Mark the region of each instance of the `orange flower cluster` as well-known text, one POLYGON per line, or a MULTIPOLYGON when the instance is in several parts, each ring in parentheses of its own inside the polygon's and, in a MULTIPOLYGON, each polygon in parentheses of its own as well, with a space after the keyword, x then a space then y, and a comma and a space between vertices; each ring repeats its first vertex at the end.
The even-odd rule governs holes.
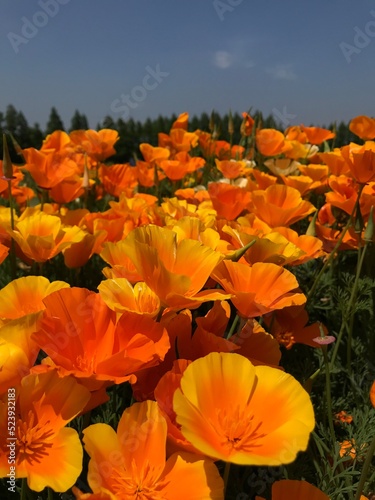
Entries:
MULTIPOLYGON (((327 258, 332 251, 356 248, 374 239, 375 169, 375 121, 365 116, 352 120, 350 129, 365 142, 329 150, 328 143, 335 133, 319 127, 293 126, 284 131, 264 128, 245 112, 239 146, 218 139, 216 132, 188 131, 188 113, 181 114, 167 134, 159 134, 157 145, 142 144, 136 165, 103 163, 115 153, 117 132, 111 130, 55 132, 47 137, 39 151, 31 147, 22 151, 25 164, 14 169, 14 178, 0 181, 0 197, 17 202, 17 210, 0 206, 0 264, 18 272, 0 291, 0 465, 2 478, 9 474, 6 434, 12 430, 16 445, 15 474, 37 493, 48 487, 59 493, 72 488, 77 499, 224 499, 224 481, 215 462, 257 466, 275 466, 292 463, 300 451, 306 451, 315 420, 311 399, 301 384, 280 365, 281 353, 299 343, 321 350, 323 344, 313 340, 328 333, 323 325, 310 322, 305 306, 307 300, 293 270, 319 258, 327 258), (136 402, 124 408, 116 426, 98 422, 85 428, 81 437, 73 427, 77 415, 87 418, 108 400, 108 392, 123 384, 130 386, 136 402), (102 281, 91 289, 77 285, 99 262, 104 265, 102 281), (87 478, 90 494, 75 485, 82 471, 83 446, 89 456, 87 478), (14 388, 15 409, 6 429, 7 389, 14 388), (52 264, 69 268, 66 281, 60 281, 47 271, 52 264), (101 211, 87 204, 88 195, 106 207, 101 211), (37 192, 23 183, 32 176, 37 192), (27 203, 38 196, 41 203, 27 203), (171 196, 161 198, 166 189, 171 196)), ((304 481, 280 480, 272 486, 272 498, 329 498, 314 486, 304 481)))

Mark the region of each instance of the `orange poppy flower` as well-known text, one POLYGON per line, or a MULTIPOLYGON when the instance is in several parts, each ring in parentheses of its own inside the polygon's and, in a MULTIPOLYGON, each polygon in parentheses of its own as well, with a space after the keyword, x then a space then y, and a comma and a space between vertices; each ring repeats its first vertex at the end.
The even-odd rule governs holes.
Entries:
POLYGON ((98 131, 91 129, 86 130, 79 130, 70 132, 69 136, 77 151, 85 153, 96 162, 102 161, 107 158, 115 154, 116 152, 114 145, 119 138, 117 131, 112 129, 102 129, 98 131))
POLYGON ((199 139, 198 135, 193 132, 188 132, 182 128, 172 128, 170 131, 169 136, 165 136, 169 139, 166 141, 160 140, 163 134, 159 134, 159 146, 169 147, 173 153, 183 151, 187 152, 196 147, 199 139))
POLYGON ((133 287, 127 279, 123 278, 104 280, 99 284, 98 289, 100 295, 111 310, 121 313, 127 311, 146 316, 155 317, 158 313, 160 309, 160 301, 153 291, 143 282, 137 282, 133 287))
MULTIPOLYGON (((106 424, 94 424, 84 430, 84 446, 90 458, 87 477, 89 485, 95 494, 110 492, 117 499, 139 499, 140 495, 148 499, 184 500, 209 498, 219 500, 223 500, 223 482, 216 467, 212 461, 199 459, 191 454, 174 454, 166 460, 165 448, 167 433, 167 424, 156 402, 146 401, 141 403, 136 403, 126 409, 120 420, 116 431, 106 424)), ((81 493, 75 488, 76 495, 81 493)))
POLYGON ((137 374, 137 381, 132 386, 133 394, 137 401, 142 401, 148 399, 155 399, 154 392, 156 386, 163 375, 172 369, 174 361, 181 356, 180 348, 188 344, 192 336, 192 314, 189 309, 185 309, 179 313, 172 311, 165 311, 160 320, 161 325, 167 330, 171 347, 164 359, 159 365, 141 370, 137 374))
POLYGON ((297 291, 298 283, 294 275, 282 267, 269 263, 255 263, 252 267, 236 262, 225 260, 218 265, 213 272, 212 276, 224 289, 227 293, 232 294, 231 300, 240 315, 245 318, 253 318, 267 313, 274 310, 279 309, 293 305, 300 305, 306 303, 306 297, 301 293, 297 291))
POLYGON ((158 172, 156 177, 154 166, 150 163, 141 160, 137 160, 135 168, 136 170, 138 183, 142 186, 151 187, 155 185, 155 178, 160 180, 160 172, 158 172))
POLYGON ((137 184, 137 172, 136 168, 127 163, 125 164, 117 164, 109 166, 102 166, 100 170, 100 177, 106 191, 113 196, 119 197, 122 192, 132 193, 137 184))
POLYGON ((294 266, 302 264, 312 259, 318 258, 324 255, 322 241, 317 238, 313 236, 307 235, 298 235, 298 233, 292 229, 281 226, 274 228, 274 231, 280 234, 284 237, 303 252, 297 259, 291 261, 290 265, 294 266))
MULTIPOLYGON (((336 245, 341 235, 341 229, 327 227, 316 221, 315 227, 316 235, 323 243, 323 250, 328 253, 332 251, 336 245)), ((340 251, 358 248, 358 238, 353 228, 350 228, 345 234, 341 244, 340 243, 339 249, 340 251)))
POLYGON ((177 235, 171 230, 152 225, 135 229, 123 240, 122 248, 131 260, 142 279, 159 298, 163 306, 175 309, 196 308, 203 302, 226 298, 221 291, 213 290, 207 290, 201 291, 212 271, 223 256, 197 241, 187 239, 177 242, 177 235))
POLYGON ((185 112, 183 113, 181 113, 172 125, 171 129, 181 128, 185 130, 187 130, 188 126, 189 113, 185 112))
POLYGON ((324 162, 329 168, 330 173, 337 176, 344 175, 348 174, 350 170, 349 169, 349 165, 343 157, 339 148, 335 148, 332 152, 319 153, 320 160, 324 162))
POLYGON ((208 191, 214 208, 217 212, 217 216, 220 218, 224 218, 228 220, 232 220, 239 216, 242 212, 248 208, 251 198, 251 193, 247 190, 241 187, 224 183, 217 182, 213 182, 208 185, 208 191))
MULTIPOLYGON (((298 169, 301 164, 297 161, 293 160, 289 158, 272 158, 265 161, 264 164, 274 175, 280 175, 282 174, 286 176, 297 173, 298 169)), ((265 189, 262 186, 261 189, 265 189)))
POLYGON ((58 152, 68 152, 67 147, 71 144, 71 140, 68 134, 65 131, 57 130, 52 133, 46 136, 41 146, 40 150, 46 154, 58 152))
POLYGON ((301 175, 293 176, 287 176, 281 175, 282 181, 283 179, 284 184, 288 186, 298 190, 302 196, 303 196, 310 191, 314 189, 314 183, 312 178, 308 176, 301 175))
POLYGON ((254 366, 246 357, 233 353, 212 353, 191 363, 185 370, 181 379, 181 388, 174 391, 173 408, 176 414, 176 421, 180 425, 183 436, 204 454, 213 458, 243 465, 265 465, 274 466, 293 462, 298 452, 307 448, 309 436, 315 425, 313 408, 308 394, 292 376, 277 369, 265 366, 254 366))
POLYGON ((50 198, 54 200, 56 203, 63 204, 69 203, 74 200, 80 197, 84 192, 83 184, 82 179, 79 175, 76 175, 71 177, 63 179, 60 183, 50 188, 49 194, 50 198))
POLYGON ((353 422, 353 417, 345 411, 341 411, 335 414, 335 418, 338 423, 345 423, 349 424, 353 422))
MULTIPOLYGON (((60 378, 55 370, 39 375, 32 374, 24 377, 20 386, 15 389, 15 409, 16 414, 14 443, 16 451, 15 474, 17 478, 27 478, 27 482, 30 489, 40 492, 47 486, 58 492, 64 492, 74 484, 82 470, 83 451, 77 432, 72 428, 64 427, 68 423, 80 413, 90 396, 89 391, 76 382, 72 377, 60 378)), ((8 442, 3 438, 0 442, 0 477, 6 477, 9 472, 8 458, 9 454, 8 442)), ((6 428, 6 419, 7 406, 4 402, 0 402, 0 427, 2 436, 8 435, 6 428)))
POLYGON ((301 124, 301 129, 306 135, 307 140, 310 144, 317 145, 321 144, 322 142, 326 141, 335 137, 336 135, 335 133, 327 129, 319 127, 306 127, 301 124))
POLYGON ((311 189, 318 190, 316 189, 325 187, 326 183, 329 173, 329 169, 327 165, 319 164, 310 164, 308 165, 301 165, 298 167, 300 171, 303 175, 308 176, 313 180, 311 187, 311 189))
POLYGON ((246 322, 239 332, 230 337, 230 341, 240 348, 239 349, 236 354, 241 354, 251 361, 254 366, 261 365, 266 365, 278 368, 281 357, 280 345, 271 334, 267 333, 261 325, 255 319, 251 319, 246 321, 246 322))
POLYGON ((243 119, 240 130, 242 136, 249 136, 252 134, 253 128, 255 121, 248 113, 244 112, 242 114, 243 119))
MULTIPOLYGON (((329 500, 329 497, 316 487, 313 485, 305 481, 293 480, 282 480, 280 481, 276 481, 272 486, 272 500, 284 500, 288 499, 295 500, 329 500)), ((262 497, 256 496, 256 500, 264 500, 262 497)))
POLYGON ((100 231, 100 230, 91 235, 85 231, 85 235, 81 241, 74 243, 63 251, 64 263, 68 268, 76 268, 84 266, 94 254, 99 254, 108 235, 104 230, 100 231))
POLYGON ((44 262, 54 257, 65 248, 69 247, 72 243, 81 241, 86 234, 78 227, 64 227, 59 217, 40 212, 26 217, 16 223, 15 230, 8 229, 8 232, 17 243, 24 254, 29 258, 37 262, 44 262))
POLYGON ((80 173, 77 163, 71 159, 66 154, 60 153, 51 153, 47 154, 34 148, 30 148, 23 150, 23 152, 26 162, 27 163, 21 167, 29 171, 38 186, 45 189, 49 189, 58 184, 63 180, 72 176, 80 173))
POLYGON ((348 214, 351 214, 355 206, 358 195, 357 190, 357 186, 352 178, 342 175, 338 177, 331 175, 329 179, 329 187, 333 190, 325 194, 327 203, 338 208, 339 208, 348 214))
POLYGON ((192 159, 186 152, 176 153, 173 160, 164 160, 159 162, 160 167, 168 178, 174 181, 183 179, 187 174, 195 171, 204 166, 205 162, 203 158, 196 157, 192 159))
POLYGON ((161 147, 154 147, 146 143, 141 143, 139 148, 146 162, 153 164, 156 162, 159 162, 163 160, 167 160, 170 156, 170 152, 168 149, 161 147))
POLYGON ((291 306, 264 316, 265 325, 268 330, 275 338, 279 343, 287 349, 291 349, 294 344, 298 343, 308 345, 315 348, 320 348, 320 345, 313 339, 320 336, 320 328, 322 328, 326 336, 328 332, 325 326, 317 322, 307 326, 309 320, 309 316, 303 304, 298 306, 291 306))
POLYGON ((112 210, 108 210, 105 212, 95 212, 87 214, 79 225, 84 228, 92 235, 100 231, 106 231, 106 241, 112 242, 116 242, 120 240, 137 225, 134 221, 133 217, 122 216, 118 213, 112 210))
POLYGON ((178 359, 173 362, 173 366, 160 379, 154 391, 154 397, 158 404, 167 422, 167 457, 175 453, 185 451, 202 457, 204 455, 195 448, 182 434, 179 426, 176 421, 176 414, 173 408, 173 396, 175 391, 180 388, 180 382, 184 371, 191 362, 190 360, 182 359, 178 359))
POLYGON ((343 156, 347 162, 349 166, 350 171, 352 175, 357 182, 361 184, 365 184, 370 182, 375 181, 375 151, 370 149, 365 149, 364 147, 352 148, 350 146, 346 146, 341 149, 343 156))
POLYGON ((285 137, 281 132, 274 129, 261 129, 256 131, 256 145, 259 152, 264 156, 276 156, 280 154, 285 151, 288 147, 285 142, 285 137))
POLYGON ((115 243, 109 242, 105 243, 103 249, 100 253, 101 258, 111 266, 112 270, 106 268, 102 271, 106 278, 110 279, 111 278, 120 277, 128 279, 131 283, 135 283, 139 281, 143 281, 142 276, 138 273, 134 264, 127 253, 127 246, 125 239, 115 243))
POLYGON ((347 457, 353 460, 357 457, 357 452, 355 446, 355 442, 352 438, 351 440, 345 440, 342 442, 338 444, 340 444, 340 448, 339 453, 340 457, 347 457))
MULTIPOLYGON (((0 397, 6 394, 8 389, 14 387, 19 384, 24 376, 30 373, 30 369, 36 358, 36 357, 31 365, 27 356, 27 355, 17 342, 7 341, 0 336, 0 364, 1 368, 0 375, 0 397)), ((36 351, 38 354, 38 349, 36 351)))
POLYGON ((252 191, 252 198, 253 212, 262 220, 272 227, 281 226, 288 226, 304 218, 308 215, 316 210, 314 206, 309 202, 303 200, 298 190, 291 187, 279 184, 269 186, 265 191, 252 191))
POLYGON ((303 144, 307 143, 307 137, 305 132, 303 132, 300 126, 290 126, 285 130, 284 134, 287 140, 293 141, 297 141, 303 144))
POLYGON ((61 281, 55 281, 51 282, 46 278, 42 276, 28 276, 13 280, 10 283, 0 290, 0 318, 3 320, 10 320, 20 318, 24 316, 39 312, 45 309, 45 305, 43 299, 55 291, 60 289, 69 287, 68 283, 61 281))
POLYGON ((375 138, 375 119, 364 115, 360 115, 352 119, 349 124, 349 130, 359 137, 364 140, 370 140, 375 138))
POLYGON ((130 380, 135 382, 136 378, 133 374, 140 369, 157 364, 163 359, 170 346, 167 332, 159 323, 155 323, 150 317, 124 313, 116 324, 116 313, 108 308, 99 294, 80 288, 68 288, 57 291, 44 299, 46 309, 40 324, 40 330, 31 336, 51 359, 44 363, 56 365, 60 373, 64 375, 72 374, 91 390, 97 390, 105 385, 116 384, 130 380))
POLYGON ((239 262, 253 264, 257 262, 272 263, 282 266, 294 262, 300 258, 305 253, 292 242, 278 232, 274 231, 260 236, 252 235, 239 229, 239 231, 228 226, 224 226, 221 231, 231 237, 230 241, 235 249, 240 249, 253 242, 254 243, 245 253, 239 262))
POLYGON ((217 169, 222 173, 225 178, 230 179, 236 179, 237 177, 244 176, 249 169, 247 169, 247 164, 245 161, 225 160, 221 161, 217 159, 215 161, 217 169))

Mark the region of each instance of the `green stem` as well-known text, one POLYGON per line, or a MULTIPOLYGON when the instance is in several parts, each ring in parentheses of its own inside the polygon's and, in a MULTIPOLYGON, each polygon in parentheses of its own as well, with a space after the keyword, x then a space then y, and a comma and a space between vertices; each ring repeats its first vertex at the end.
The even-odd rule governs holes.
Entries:
MULTIPOLYGON (((329 429, 331 437, 332 445, 332 449, 335 449, 336 443, 336 437, 334 428, 333 423, 333 412, 331 394, 330 371, 330 365, 328 359, 327 346, 323 344, 322 349, 324 359, 326 379, 326 404, 328 421, 329 429)), ((348 494, 350 495, 350 499, 352 499, 353 495, 350 491, 350 480, 349 476, 344 476, 346 485, 348 488, 348 494)), ((340 474, 344 472, 344 467, 342 462, 338 463, 338 467, 340 474)))
POLYGON ((334 447, 336 443, 336 437, 333 424, 333 420, 332 418, 333 414, 331 394, 330 371, 330 367, 328 359, 327 349, 327 345, 322 345, 322 351, 324 359, 325 370, 326 382, 326 405, 328 421, 330 433, 331 434, 332 446, 334 447))
POLYGON ((322 276, 329 265, 333 259, 341 244, 352 222, 353 216, 354 211, 350 217, 339 238, 334 248, 331 252, 320 271, 314 282, 312 287, 307 295, 307 302, 311 299, 314 294, 318 284, 322 276))
POLYGON ((359 245, 358 253, 358 257, 356 273, 355 279, 352 290, 348 310, 349 318, 346 322, 348 330, 347 353, 347 366, 348 374, 350 375, 352 371, 351 362, 352 340, 355 312, 354 305, 356 301, 360 276, 363 265, 365 255, 367 247, 367 242, 362 250, 359 245))
POLYGON ((367 452, 365 461, 362 470, 360 478, 358 485, 357 492, 355 498, 355 500, 360 500, 365 483, 367 475, 371 465, 372 459, 375 453, 375 434, 370 445, 367 452))
POLYGON ((232 465, 228 462, 226 462, 225 465, 223 478, 224 482, 224 499, 225 497, 228 484, 229 475, 230 471, 230 465, 232 465))
POLYGON ((28 488, 27 484, 27 480, 26 478, 22 478, 21 483, 21 500, 27 500, 27 490, 28 488))
POLYGON ((313 296, 317 286, 322 276, 326 269, 333 259, 341 244, 345 236, 353 221, 355 215, 359 209, 359 201, 364 185, 360 185, 359 188, 357 198, 352 211, 347 222, 347 223, 342 231, 340 236, 334 248, 330 254, 327 259, 314 282, 314 283, 307 295, 307 302, 313 296))
POLYGON ((48 488, 48 500, 52 500, 54 499, 53 490, 50 488, 48 488))
MULTIPOLYGON (((348 304, 346 309, 347 313, 343 315, 341 326, 336 340, 335 345, 331 359, 330 366, 331 370, 333 367, 335 362, 345 329, 347 329, 349 334, 348 345, 347 350, 351 349, 351 343, 353 326, 354 310, 354 304, 358 288, 359 280, 360 275, 363 264, 366 251, 368 245, 367 242, 358 259, 355 280, 352 288, 351 293, 348 304), (351 326, 348 327, 348 319, 351 326)), ((349 371, 351 371, 351 367, 348 366, 349 371)))
MULTIPOLYGON (((11 190, 12 190, 11 181, 9 178, 8 183, 8 195, 10 211, 11 228, 13 232, 15 228, 14 213, 14 202, 11 190)), ((13 281, 16 277, 16 263, 15 242, 13 238, 11 239, 10 256, 11 270, 11 274, 13 281)))
POLYGON ((233 334, 239 320, 239 316, 237 313, 236 316, 234 319, 230 329, 227 335, 226 336, 227 341, 233 334))

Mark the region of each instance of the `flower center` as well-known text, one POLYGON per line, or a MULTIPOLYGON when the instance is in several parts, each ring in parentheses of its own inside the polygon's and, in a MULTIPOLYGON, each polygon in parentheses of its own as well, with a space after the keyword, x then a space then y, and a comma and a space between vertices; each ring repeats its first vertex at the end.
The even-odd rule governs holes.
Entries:
POLYGON ((148 463, 140 470, 138 469, 134 459, 131 466, 131 470, 125 471, 114 470, 112 474, 111 481, 113 485, 113 492, 120 498, 126 498, 140 500, 165 500, 166 498, 162 492, 165 481, 159 481, 160 470, 157 470, 148 463))
POLYGON ((34 423, 36 419, 34 414, 30 409, 26 421, 19 420, 17 424, 17 441, 16 445, 20 460, 26 460, 30 462, 34 461, 40 463, 41 459, 48 454, 48 449, 52 447, 52 443, 48 442, 48 441, 54 433, 53 429, 48 429, 48 425, 49 421, 42 425, 34 423))
POLYGON ((231 409, 228 415, 228 410, 224 409, 217 410, 217 420, 220 427, 220 432, 224 447, 228 449, 228 451, 234 450, 249 451, 261 445, 255 442, 266 435, 260 432, 260 428, 263 422, 255 423, 254 420, 254 415, 250 414, 247 408, 241 408, 237 407, 235 410, 231 409))
POLYGON ((277 341, 287 349, 289 349, 296 343, 295 340, 294 336, 292 332, 284 331, 286 332, 282 332, 276 333, 275 337, 277 341))
POLYGON ((89 359, 84 356, 78 355, 80 356, 77 356, 75 364, 77 368, 83 372, 93 373, 95 372, 94 368, 96 364, 96 358, 97 357, 93 356, 89 359))

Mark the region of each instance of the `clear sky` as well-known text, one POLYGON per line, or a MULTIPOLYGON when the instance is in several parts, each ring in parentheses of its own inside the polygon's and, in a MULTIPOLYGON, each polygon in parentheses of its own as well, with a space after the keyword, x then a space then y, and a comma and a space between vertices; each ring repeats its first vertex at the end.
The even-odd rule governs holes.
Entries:
POLYGON ((293 123, 324 125, 336 120, 347 120, 359 114, 375 115, 375 2, 370 0, 116 0, 2 0, 0 23, 0 112, 10 103, 23 112, 30 125, 37 121, 44 128, 52 106, 56 107, 67 128, 75 109, 86 115, 92 128, 107 115, 138 120, 187 111, 192 115, 214 110, 221 113, 259 109, 265 114, 271 113, 286 125, 293 123))

